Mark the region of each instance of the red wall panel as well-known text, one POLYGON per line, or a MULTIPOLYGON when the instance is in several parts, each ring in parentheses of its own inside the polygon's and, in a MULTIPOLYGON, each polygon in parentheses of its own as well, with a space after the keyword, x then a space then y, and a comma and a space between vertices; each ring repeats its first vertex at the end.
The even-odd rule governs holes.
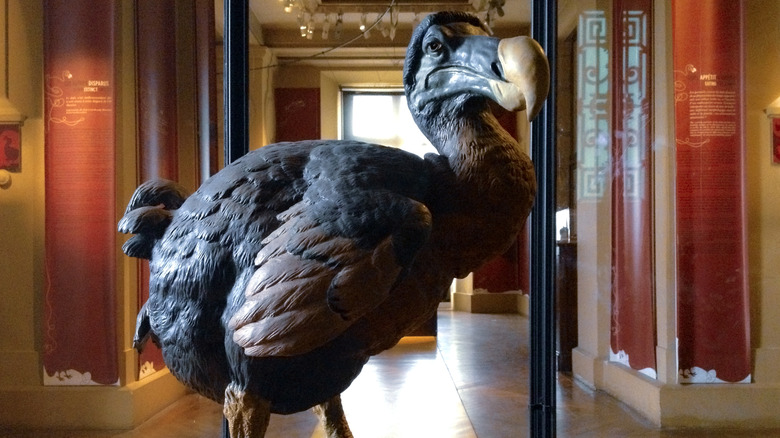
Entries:
POLYGON ((675 84, 675 105, 677 234, 679 374, 682 382, 730 382, 749 381, 751 368, 746 252, 744 108, 743 2, 730 0, 676 0, 673 4, 673 48, 675 84))
MULTIPOLYGON (((176 10, 174 0, 137 0, 136 5, 136 21, 138 124, 138 149, 140 182, 162 177, 174 181, 178 180, 177 117, 177 95, 176 34, 175 30, 176 10)), ((165 367, 160 349, 149 341, 139 356, 140 378, 165 367)), ((147 260, 139 260, 139 279, 138 302, 139 308, 149 298, 149 269, 147 260)))
POLYGON ((653 192, 651 151, 652 147, 652 0, 616 0, 613 11, 612 84, 613 93, 612 184, 612 277, 610 349, 612 360, 621 362, 652 377, 656 376, 655 346, 656 342, 655 329, 652 205, 653 192))
MULTIPOLYGON (((529 291, 530 278, 529 267, 529 256, 528 231, 526 226, 521 231, 516 242, 503 254, 494 258, 473 273, 473 288, 482 289, 492 293, 497 293, 522 290, 526 295, 529 291)), ((492 111, 501 125, 512 137, 517 138, 517 117, 516 113, 505 110, 497 105, 492 105, 492 111)))
POLYGON ((496 292, 517 291, 521 289, 520 280, 520 252, 517 241, 506 253, 495 258, 489 261, 475 272, 473 278, 473 287, 476 289, 483 289, 489 292, 496 292))
POLYGON ((91 0, 45 0, 44 5, 45 143, 46 235, 43 347, 44 384, 52 385, 118 384, 118 365, 116 315, 115 118, 116 75, 115 30, 115 2, 95 2, 91 0))
POLYGON ((136 25, 138 108, 138 133, 140 152, 140 169, 141 181, 156 177, 175 178, 178 173, 177 130, 176 34, 175 32, 176 12, 174 0, 137 0, 136 5, 136 25))
POLYGON ((320 139, 321 135, 320 120, 320 88, 276 88, 275 93, 276 129, 276 141, 294 141, 314 139, 320 139))

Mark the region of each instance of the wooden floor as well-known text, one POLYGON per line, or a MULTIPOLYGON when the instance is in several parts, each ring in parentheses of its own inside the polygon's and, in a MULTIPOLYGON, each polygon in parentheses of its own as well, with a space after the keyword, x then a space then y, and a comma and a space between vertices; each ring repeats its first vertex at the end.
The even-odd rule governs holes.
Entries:
MULTIPOLYGON (((528 436, 528 319, 517 315, 483 315, 449 311, 445 306, 439 313, 439 338, 409 338, 393 349, 371 359, 355 382, 343 395, 343 404, 352 429, 357 438, 439 437, 444 438, 503 438, 528 436)), ((657 430, 610 396, 589 390, 565 375, 558 375, 557 430, 559 437, 780 437, 780 431, 657 430)), ((134 430, 109 432, 81 431, 0 431, 0 436, 12 438, 88 438, 103 437, 132 438, 219 438, 221 433, 221 406, 194 394, 183 398, 134 430)), ((272 416, 267 437, 324 437, 314 413, 308 411, 288 416, 272 416)))

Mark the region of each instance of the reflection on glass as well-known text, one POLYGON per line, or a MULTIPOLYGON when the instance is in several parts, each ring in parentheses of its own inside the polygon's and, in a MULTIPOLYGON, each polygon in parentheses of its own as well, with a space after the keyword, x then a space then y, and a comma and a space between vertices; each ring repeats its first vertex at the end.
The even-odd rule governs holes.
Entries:
POLYGON ((594 10, 584 12, 579 19, 578 49, 577 66, 578 70, 577 109, 577 153, 578 161, 577 176, 578 200, 597 200, 603 197, 605 192, 605 182, 609 168, 609 154, 608 97, 609 87, 608 64, 609 60, 606 33, 606 19, 603 11, 594 10))
POLYGON ((623 77, 621 82, 622 126, 623 137, 621 158, 625 181, 623 195, 626 200, 640 200, 646 197, 647 176, 646 167, 649 126, 648 63, 647 18, 644 11, 630 11, 624 11, 623 22, 622 67, 623 77))

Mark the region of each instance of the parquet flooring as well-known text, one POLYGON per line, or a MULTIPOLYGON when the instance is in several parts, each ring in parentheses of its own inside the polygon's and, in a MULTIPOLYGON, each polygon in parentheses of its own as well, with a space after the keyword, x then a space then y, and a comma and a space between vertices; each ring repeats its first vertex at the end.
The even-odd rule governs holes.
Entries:
MULTIPOLYGON (((473 438, 528 437, 528 319, 518 315, 489 315, 454 312, 443 306, 439 313, 439 334, 437 338, 409 338, 393 349, 371 359, 355 382, 343 395, 345 410, 355 436, 359 438, 473 438)), ((679 437, 692 438, 715 437, 780 437, 780 431, 734 430, 658 430, 618 401, 604 393, 591 391, 566 375, 560 373, 557 391, 557 437, 679 437)), ((219 438, 221 433, 221 406, 194 394, 181 399, 135 429, 128 431, 0 431, 2 438, 219 438)), ((314 413, 302 412, 287 416, 272 416, 267 437, 323 438, 314 413)))

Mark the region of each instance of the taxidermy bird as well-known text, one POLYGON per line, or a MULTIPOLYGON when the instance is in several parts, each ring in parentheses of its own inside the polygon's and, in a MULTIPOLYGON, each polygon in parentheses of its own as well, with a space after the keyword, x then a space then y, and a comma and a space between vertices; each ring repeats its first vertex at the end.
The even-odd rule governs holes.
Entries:
POLYGON ((223 405, 231 437, 263 437, 271 413, 289 414, 314 407, 330 437, 351 437, 339 398, 371 356, 387 349, 434 314, 454 277, 463 277, 511 245, 529 213, 536 190, 532 163, 516 141, 501 128, 489 109, 489 99, 510 110, 528 109, 529 119, 540 109, 549 85, 549 68, 540 47, 528 37, 499 40, 488 36, 479 19, 468 14, 445 12, 428 16, 413 33, 402 77, 413 119, 439 152, 424 159, 397 149, 348 141, 317 140, 269 145, 245 155, 212 177, 190 196, 173 182, 152 181, 138 187, 119 225, 120 232, 136 234, 122 247, 128 255, 150 259, 150 296, 138 315, 135 344, 140 349, 149 338, 160 345, 169 371, 187 386, 223 405))

